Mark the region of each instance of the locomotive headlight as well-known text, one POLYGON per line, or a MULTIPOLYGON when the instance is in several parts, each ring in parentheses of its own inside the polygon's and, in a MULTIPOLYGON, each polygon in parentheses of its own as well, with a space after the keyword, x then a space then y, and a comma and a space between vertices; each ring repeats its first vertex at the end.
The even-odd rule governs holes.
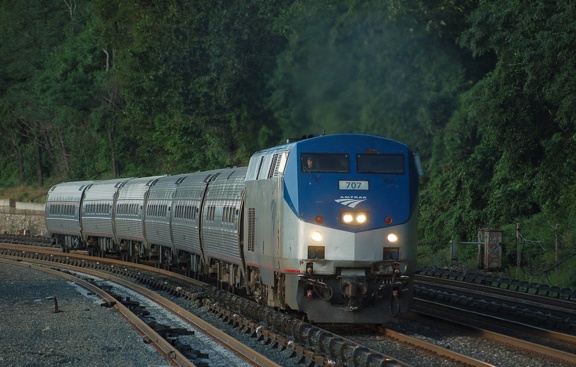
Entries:
POLYGON ((311 240, 315 242, 319 242, 322 241, 323 237, 321 233, 317 231, 313 231, 310 236, 311 240))
POLYGON ((354 219, 353 215, 350 213, 344 213, 342 216, 342 220, 343 222, 348 224, 352 222, 354 219))
POLYGON ((368 221, 368 214, 365 212, 355 211, 352 211, 348 212, 341 212, 340 217, 341 222, 345 224, 356 225, 362 225, 367 223, 368 221))
POLYGON ((391 233, 387 235, 387 240, 391 243, 396 243, 398 241, 398 237, 395 233, 391 233))

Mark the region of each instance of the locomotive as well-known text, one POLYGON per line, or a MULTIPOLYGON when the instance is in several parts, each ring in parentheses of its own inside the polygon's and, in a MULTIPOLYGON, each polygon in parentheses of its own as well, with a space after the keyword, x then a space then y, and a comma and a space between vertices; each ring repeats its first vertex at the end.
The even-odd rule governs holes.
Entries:
POLYGON ((408 309, 412 298, 414 273, 416 262, 418 187, 422 172, 419 158, 405 144, 382 137, 362 134, 333 134, 297 140, 254 153, 247 167, 234 167, 186 174, 90 181, 65 182, 52 187, 48 193, 45 212, 48 232, 63 249, 85 249, 97 256, 115 253, 130 261, 151 260, 164 267, 175 266, 186 269, 188 275, 210 277, 222 287, 247 294, 261 304, 278 309, 303 313, 309 322, 385 324, 408 309))

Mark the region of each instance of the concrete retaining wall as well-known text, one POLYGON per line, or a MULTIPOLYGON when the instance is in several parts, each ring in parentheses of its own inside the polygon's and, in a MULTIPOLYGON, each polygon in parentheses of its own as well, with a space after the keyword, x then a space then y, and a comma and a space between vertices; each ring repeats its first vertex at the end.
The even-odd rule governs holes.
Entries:
POLYGON ((47 231, 45 221, 44 208, 44 204, 26 203, 19 202, 9 199, 0 200, 0 233, 21 234, 27 233, 34 236, 40 235, 43 236, 47 236, 47 231))
POLYGON ((38 211, 42 212, 43 213, 45 209, 45 204, 37 203, 36 203, 15 202, 15 209, 19 210, 38 211))

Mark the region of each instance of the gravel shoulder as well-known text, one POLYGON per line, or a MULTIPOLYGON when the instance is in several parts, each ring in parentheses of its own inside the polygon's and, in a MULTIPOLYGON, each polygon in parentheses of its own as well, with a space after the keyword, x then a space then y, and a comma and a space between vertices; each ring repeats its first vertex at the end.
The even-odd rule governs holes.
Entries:
POLYGON ((84 366, 166 367, 170 365, 151 345, 144 343, 142 336, 129 326, 128 322, 113 309, 100 306, 100 298, 88 295, 86 291, 72 283, 42 272, 17 266, 0 264, 0 366, 13 367, 84 366), (57 300, 59 312, 55 312, 54 296, 57 300))

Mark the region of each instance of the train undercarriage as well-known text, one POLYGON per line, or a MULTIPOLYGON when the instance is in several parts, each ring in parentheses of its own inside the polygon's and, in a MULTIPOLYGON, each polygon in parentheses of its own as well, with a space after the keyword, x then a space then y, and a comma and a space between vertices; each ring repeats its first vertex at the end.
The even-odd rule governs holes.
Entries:
POLYGON ((265 306, 295 314, 307 321, 321 323, 329 322, 348 323, 386 323, 408 309, 412 291, 412 279, 400 273, 397 266, 393 266, 392 274, 373 274, 370 269, 340 269, 337 276, 318 276, 311 274, 285 274, 274 271, 272 284, 266 284, 259 268, 249 266, 245 268, 237 264, 211 259, 206 263, 200 255, 184 251, 175 251, 171 248, 146 244, 140 241, 131 241, 125 240, 116 245, 111 238, 90 237, 85 241, 78 237, 55 234, 52 242, 58 245, 66 252, 73 250, 84 250, 93 256, 115 256, 125 261, 137 263, 147 262, 159 268, 175 271, 190 277, 203 280, 221 289, 241 295, 248 295, 256 302, 265 306))

